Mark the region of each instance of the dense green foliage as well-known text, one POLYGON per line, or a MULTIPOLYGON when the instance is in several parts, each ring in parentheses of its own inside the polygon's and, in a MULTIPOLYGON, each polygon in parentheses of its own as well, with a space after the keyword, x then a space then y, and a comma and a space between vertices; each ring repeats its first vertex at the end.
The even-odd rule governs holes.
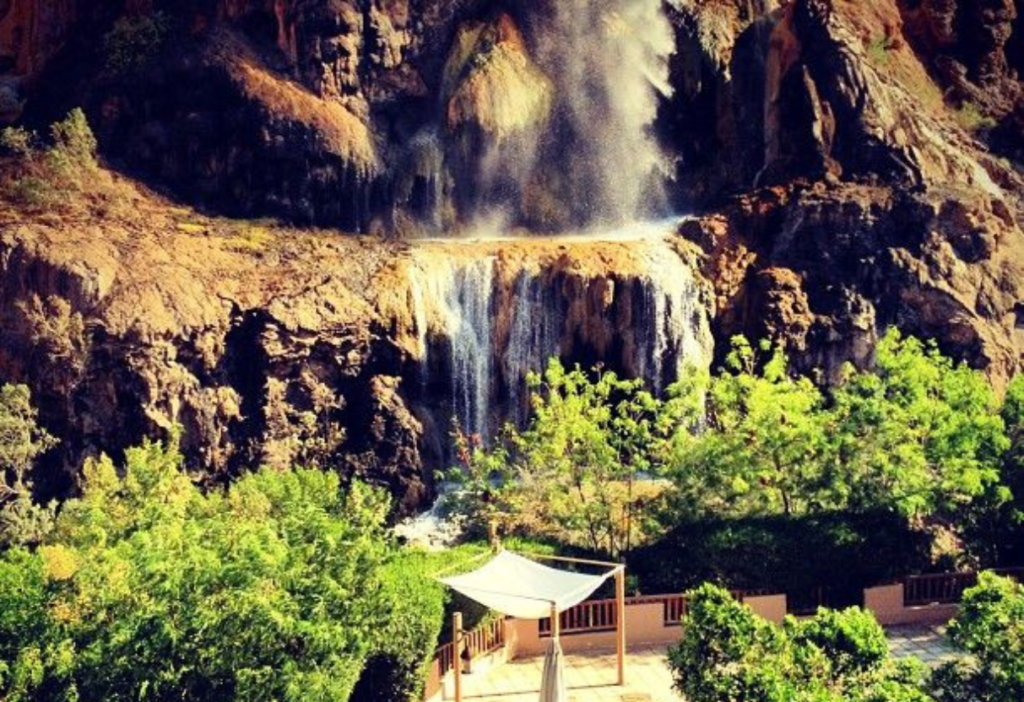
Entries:
POLYGON ((1024 586, 991 573, 981 573, 978 585, 965 593, 961 608, 949 627, 948 633, 954 645, 972 655, 964 660, 946 664, 935 673, 933 682, 936 697, 943 702, 1018 702, 1024 698, 1024 586))
POLYGON ((930 534, 911 525, 900 515, 882 511, 860 514, 826 513, 785 517, 781 515, 709 519, 681 522, 658 541, 635 550, 626 563, 630 572, 639 577, 645 593, 677 592, 707 582, 727 583, 731 588, 787 593, 791 606, 799 609, 818 587, 827 588, 822 594, 832 606, 860 605, 864 588, 928 568, 931 561, 930 534))
POLYGON ((755 616, 751 610, 735 601, 725 590, 707 584, 689 593, 689 608, 683 623, 681 641, 669 651, 669 660, 678 688, 690 702, 915 702, 926 702, 929 698, 922 690, 920 664, 891 659, 884 632, 871 615, 855 607, 844 611, 820 610, 816 617, 800 621, 788 617, 781 628, 755 616))
POLYGON ((511 428, 490 452, 456 435, 461 466, 451 474, 463 482, 462 502, 458 507, 476 523, 497 522, 507 533, 522 532, 535 536, 550 537, 615 556, 629 551, 634 544, 645 539, 653 525, 643 505, 651 500, 651 486, 639 483, 642 476, 659 474, 669 432, 673 429, 665 404, 643 389, 640 381, 623 380, 610 371, 597 371, 594 380, 579 368, 567 370, 555 359, 542 375, 532 374, 528 381, 533 389, 531 421, 522 432, 511 428))
POLYGON ((107 458, 86 465, 83 496, 63 504, 53 531, 35 551, 15 547, 0 556, 0 694, 6 700, 58 699, 153 700, 348 700, 369 659, 383 655, 403 664, 391 670, 388 699, 417 699, 423 666, 439 630, 444 594, 391 543, 383 527, 389 504, 381 494, 357 484, 343 492, 335 474, 318 471, 260 472, 243 477, 227 492, 201 493, 182 470, 177 449, 151 444, 129 451, 121 475, 107 458))
MULTIPOLYGON (((847 368, 841 382, 828 389, 792 371, 784 352, 764 346, 758 350, 739 337, 717 375, 691 371, 662 400, 645 391, 641 384, 598 369, 589 374, 552 361, 543 376, 533 376, 532 420, 521 432, 511 428, 488 450, 463 440, 458 445, 465 491, 459 508, 478 528, 494 522, 506 532, 547 537, 617 557, 681 527, 724 519, 743 520, 885 514, 900 515, 906 525, 926 522, 953 532, 956 541, 966 541, 968 559, 992 562, 992 531, 1007 522, 1010 441, 997 398, 984 376, 941 355, 935 347, 891 330, 879 343, 875 366, 865 372, 847 368)), ((1016 407, 1013 392, 1003 416, 1016 407)))
POLYGON ((887 508, 911 517, 926 515, 961 517, 979 497, 1003 502, 1008 496, 998 488, 1000 459, 1008 444, 994 394, 985 377, 942 356, 935 348, 892 331, 879 343, 875 368, 868 372, 848 371, 845 381, 826 393, 805 377, 791 375, 785 355, 776 349, 762 364, 750 345, 738 339, 722 373, 712 379, 707 398, 707 426, 700 432, 678 432, 672 475, 677 488, 674 510, 692 514, 796 514, 827 510, 868 511, 887 508))
POLYGON ((979 520, 977 525, 980 539, 992 545, 995 552, 993 560, 1000 564, 1024 564, 1024 374, 1016 376, 1009 385, 1002 411, 1002 415, 1010 442, 1010 448, 1005 454, 1002 467, 1002 481, 1013 493, 1013 500, 1003 506, 993 524, 979 520))
POLYGON ((0 389, 0 548, 15 545, 28 545, 40 542, 51 528, 55 506, 41 507, 33 503, 31 473, 36 459, 55 444, 55 440, 37 424, 37 413, 31 402, 30 392, 26 386, 3 385, 0 389))

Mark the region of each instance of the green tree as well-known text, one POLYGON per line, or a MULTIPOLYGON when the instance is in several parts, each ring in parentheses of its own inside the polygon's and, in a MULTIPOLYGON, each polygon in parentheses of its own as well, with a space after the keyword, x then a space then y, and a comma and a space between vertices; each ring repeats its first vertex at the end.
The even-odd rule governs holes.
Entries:
POLYGON ((993 390, 983 375, 943 356, 936 347, 891 331, 879 342, 875 367, 859 372, 849 367, 841 384, 825 392, 807 377, 792 374, 785 353, 762 346, 762 359, 743 338, 736 339, 722 372, 712 379, 706 397, 706 423, 696 431, 677 432, 670 474, 675 484, 668 519, 727 514, 739 516, 779 514, 794 515, 833 510, 860 512, 891 509, 909 518, 928 516, 942 518, 967 530, 1010 497, 1000 478, 1001 460, 1009 444, 993 390))
POLYGON ((651 507, 660 488, 647 479, 661 474, 667 452, 667 445, 684 403, 667 404, 644 389, 641 381, 620 379, 614 372, 596 368, 591 375, 579 368, 567 369, 553 358, 543 374, 530 374, 532 414, 528 426, 520 432, 509 426, 495 448, 489 450, 456 434, 460 465, 451 475, 463 482, 464 494, 457 508, 472 519, 495 521, 507 531, 525 531, 536 536, 547 536, 617 557, 648 537, 653 524, 651 507))
POLYGON ((30 391, 26 386, 6 385, 0 387, 0 546, 35 544, 43 538, 51 525, 55 506, 41 507, 34 503, 32 497, 33 482, 30 475, 37 458, 55 445, 56 441, 38 425, 37 412, 32 404, 30 391))
POLYGON ((1009 384, 1001 413, 1011 445, 1003 457, 1001 483, 1012 492, 1013 499, 1003 505, 994 524, 989 524, 989 529, 984 531, 981 538, 988 543, 994 544, 997 552, 994 560, 998 563, 1024 563, 1024 374, 1017 374, 1009 384))
POLYGON ((954 645, 970 654, 968 659, 943 665, 934 675, 933 682, 936 697, 942 702, 1017 702, 1024 698, 1024 586, 986 571, 981 574, 977 586, 966 591, 958 614, 949 625, 948 634, 954 645))
POLYGON ((691 702, 911 702, 926 702, 930 699, 922 688, 921 664, 894 660, 890 655, 883 630, 870 614, 855 607, 841 612, 820 609, 816 617, 801 622, 790 617, 779 627, 757 617, 749 608, 735 601, 727 591, 708 583, 688 593, 688 610, 682 625, 682 639, 668 653, 677 689, 691 702))
POLYGON ((869 372, 853 373, 834 391, 834 440, 838 448, 832 481, 846 505, 855 510, 887 505, 909 516, 934 514, 965 519, 979 497, 999 504, 1010 496, 999 484, 1000 459, 1009 445, 991 386, 983 375, 942 355, 934 345, 891 331, 879 342, 875 367, 869 372))
MULTIPOLYGON (((712 379, 706 397, 706 423, 695 432, 684 426, 675 436, 671 472, 675 485, 674 502, 676 514, 704 515, 728 513, 751 514, 798 514, 827 505, 829 485, 825 478, 826 466, 831 460, 825 397, 809 378, 790 375, 786 354, 763 345, 760 350, 768 355, 764 364, 745 338, 736 337, 722 372, 712 379)), ((691 385, 685 392, 691 395, 701 392, 700 385, 691 385)))
POLYGON ((106 458, 86 464, 82 498, 66 501, 48 538, 34 553, 16 549, 0 555, 0 607, 0 699, 217 700, 348 700, 369 658, 383 646, 382 630, 394 635, 386 650, 401 653, 406 664, 394 686, 408 691, 421 682, 422 662, 440 624, 440 588, 420 577, 422 608, 412 611, 401 602, 414 588, 392 570, 401 554, 384 530, 389 504, 382 494, 358 483, 342 491, 337 475, 314 470, 262 471, 244 476, 225 492, 202 493, 184 473, 178 447, 150 443, 129 451, 120 471, 106 458))

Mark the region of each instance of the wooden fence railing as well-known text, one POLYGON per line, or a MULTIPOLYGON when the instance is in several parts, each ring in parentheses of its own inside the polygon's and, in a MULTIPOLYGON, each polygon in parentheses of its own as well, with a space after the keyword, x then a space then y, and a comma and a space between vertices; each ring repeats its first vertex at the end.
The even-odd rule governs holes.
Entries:
MULTIPOLYGON (((584 602, 560 614, 560 635, 567 635, 613 631, 616 627, 616 601, 611 599, 584 602)), ((669 595, 637 596, 625 600, 626 607, 647 604, 661 604, 663 608, 663 625, 667 627, 678 626, 686 615, 687 609, 686 597, 682 594, 667 594, 669 595)), ((540 619, 539 632, 542 638, 551 636, 551 618, 540 619)), ((762 592, 731 591, 733 595, 740 603, 748 596, 771 594, 766 591, 762 592)))
MULTIPOLYGON (((561 635, 569 635, 590 632, 611 631, 616 629, 617 604, 614 599, 604 599, 584 602, 559 614, 560 631, 561 635)), ((549 637, 551 633, 551 617, 539 620, 539 632, 541 637, 549 637)))
MULTIPOLYGON (((954 572, 909 576, 904 579, 904 606, 922 606, 932 604, 955 604, 960 602, 965 591, 977 584, 978 574, 974 572, 954 572)), ((996 574, 1013 578, 1020 582, 1024 582, 1024 568, 995 569, 996 574)))
POLYGON ((444 676, 449 672, 454 669, 455 661, 455 648, 454 643, 449 642, 438 647, 435 652, 435 659, 438 663, 440 677, 444 676))
POLYGON ((505 623, 503 619, 496 619, 478 627, 465 635, 466 647, 471 657, 485 655, 502 647, 505 642, 505 623))
MULTIPOLYGON (((464 633, 463 653, 471 658, 488 654, 501 648, 505 643, 505 627, 503 619, 497 619, 483 624, 475 629, 464 633)), ((456 661, 455 647, 454 643, 450 642, 436 648, 434 657, 437 664, 439 676, 443 677, 455 667, 456 661)))

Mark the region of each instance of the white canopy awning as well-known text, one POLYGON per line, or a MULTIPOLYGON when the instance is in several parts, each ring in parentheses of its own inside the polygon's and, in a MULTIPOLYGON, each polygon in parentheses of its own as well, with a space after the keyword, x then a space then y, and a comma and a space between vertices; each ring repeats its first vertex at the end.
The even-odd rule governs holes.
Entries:
POLYGON ((562 612, 584 601, 617 571, 617 567, 598 575, 587 575, 552 568, 504 550, 479 569, 469 573, 440 579, 444 584, 491 609, 506 615, 523 619, 540 619, 550 616, 553 607, 562 612))

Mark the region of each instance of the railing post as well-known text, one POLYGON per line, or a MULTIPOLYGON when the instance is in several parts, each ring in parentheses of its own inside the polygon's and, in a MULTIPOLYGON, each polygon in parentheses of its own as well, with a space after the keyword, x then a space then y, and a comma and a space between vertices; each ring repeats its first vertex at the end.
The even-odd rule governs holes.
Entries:
POLYGON ((461 656, 462 640, 462 612, 457 612, 453 614, 453 634, 454 650, 453 654, 454 658, 453 664, 454 676, 455 702, 462 702, 462 660, 461 656))
POLYGON ((625 650, 626 646, 625 591, 625 572, 624 567, 620 567, 615 576, 616 584, 616 606, 617 610, 616 635, 617 662, 618 682, 620 686, 625 684, 625 650))

